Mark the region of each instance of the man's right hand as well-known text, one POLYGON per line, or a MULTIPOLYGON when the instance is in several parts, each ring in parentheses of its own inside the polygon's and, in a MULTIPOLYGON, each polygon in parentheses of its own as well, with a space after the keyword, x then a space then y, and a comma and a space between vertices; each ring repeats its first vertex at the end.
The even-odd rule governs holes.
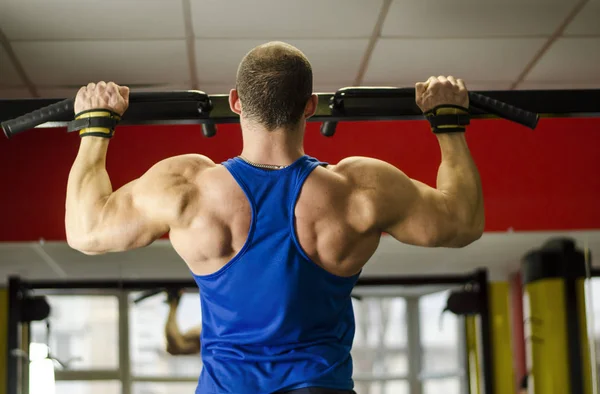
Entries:
POLYGON ((453 105, 460 106, 465 108, 469 108, 469 98, 467 89, 462 79, 456 79, 452 76, 445 77, 443 76, 435 77, 431 76, 426 82, 421 82, 416 84, 416 102, 419 107, 424 113, 440 105, 453 105))

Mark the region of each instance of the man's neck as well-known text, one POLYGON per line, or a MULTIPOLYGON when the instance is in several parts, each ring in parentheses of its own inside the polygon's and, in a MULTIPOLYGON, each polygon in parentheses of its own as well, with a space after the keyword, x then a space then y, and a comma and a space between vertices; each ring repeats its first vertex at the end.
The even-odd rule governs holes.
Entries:
POLYGON ((259 126, 251 125, 242 125, 243 143, 242 157, 251 162, 261 164, 286 166, 291 164, 304 155, 303 144, 303 140, 304 134, 303 130, 280 130, 268 131, 259 126))

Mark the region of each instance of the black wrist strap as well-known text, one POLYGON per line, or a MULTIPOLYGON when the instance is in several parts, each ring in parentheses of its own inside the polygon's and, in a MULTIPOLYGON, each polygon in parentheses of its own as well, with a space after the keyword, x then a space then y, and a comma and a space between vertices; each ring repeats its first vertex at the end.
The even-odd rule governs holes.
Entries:
POLYGON ((114 131, 121 118, 117 113, 106 109, 91 109, 93 110, 82 111, 75 116, 75 120, 68 124, 68 132, 80 131, 80 137, 91 136, 110 138, 114 135, 114 131))
POLYGON ((466 126, 470 124, 470 116, 467 108, 454 105, 443 105, 435 107, 431 110, 424 113, 425 117, 429 122, 434 133, 441 133, 462 132, 466 132, 466 126))

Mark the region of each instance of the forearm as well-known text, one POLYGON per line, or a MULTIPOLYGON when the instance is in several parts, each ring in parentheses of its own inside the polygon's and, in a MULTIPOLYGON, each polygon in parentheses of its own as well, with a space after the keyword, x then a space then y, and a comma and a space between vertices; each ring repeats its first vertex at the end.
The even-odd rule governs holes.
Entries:
POLYGON ((78 154, 69 174, 66 201, 66 215, 65 219, 67 240, 72 246, 80 248, 94 241, 90 238, 99 225, 104 206, 113 189, 105 167, 108 144, 109 139, 93 137, 82 138, 78 154))
POLYGON ((441 150, 442 158, 437 177, 437 189, 443 193, 451 216, 458 226, 456 243, 459 245, 470 242, 474 237, 478 238, 483 230, 484 222, 484 212, 482 188, 479 173, 468 147, 464 133, 437 134, 441 150))
POLYGON ((178 327, 176 318, 177 306, 172 304, 171 303, 169 312, 165 326, 165 335, 167 343, 168 350, 170 349, 172 350, 181 348, 183 344, 184 340, 183 336, 178 327))

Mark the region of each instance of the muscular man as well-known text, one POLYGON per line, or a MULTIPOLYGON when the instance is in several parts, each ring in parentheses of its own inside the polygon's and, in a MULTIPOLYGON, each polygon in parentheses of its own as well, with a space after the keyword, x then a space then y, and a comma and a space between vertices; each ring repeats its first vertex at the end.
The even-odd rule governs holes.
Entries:
POLYGON ((167 352, 172 355, 190 355, 200 353, 200 339, 201 327, 195 327, 182 334, 177 323, 177 312, 180 300, 180 296, 174 296, 169 293, 167 301, 169 305, 169 312, 165 326, 166 348, 167 352))
MULTIPOLYGON (((283 43, 269 43, 250 50, 239 66, 236 85, 229 98, 231 109, 240 115, 243 149, 240 155, 219 165, 200 153, 173 157, 155 164, 146 174, 117 190, 113 190, 104 163, 111 133, 82 130, 83 140, 68 179, 66 210, 67 240, 72 247, 89 255, 144 247, 168 232, 172 245, 189 267, 200 290, 202 310, 202 350, 203 366, 196 394, 234 393, 238 394, 299 393, 353 393, 351 351, 355 325, 350 294, 364 265, 376 250, 383 232, 404 243, 425 246, 462 247, 480 238, 484 225, 483 201, 479 175, 460 127, 451 132, 437 134, 442 156, 435 189, 408 177, 400 170, 380 160, 351 156, 332 166, 305 155, 303 145, 306 120, 316 112, 317 96, 312 94, 312 71, 309 61, 298 49, 283 43)), ((416 85, 418 106, 425 112, 442 105, 468 107, 468 94, 463 82, 452 77, 434 77, 416 85)), ((128 104, 128 88, 100 82, 83 87, 76 97, 75 113, 104 107, 122 115, 128 104)), ((423 132, 432 132, 424 123, 423 132)), ((457 108, 444 108, 454 114, 457 108)))

